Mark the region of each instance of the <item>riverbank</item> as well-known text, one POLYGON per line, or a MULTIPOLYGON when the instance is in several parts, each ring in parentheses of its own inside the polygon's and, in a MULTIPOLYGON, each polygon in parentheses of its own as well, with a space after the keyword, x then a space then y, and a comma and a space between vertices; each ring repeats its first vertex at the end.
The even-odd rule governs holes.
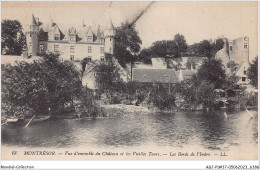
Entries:
POLYGON ((83 114, 77 113, 74 109, 68 108, 61 111, 62 112, 58 114, 54 114, 52 117, 52 119, 70 119, 89 118, 106 118, 120 116, 126 114, 138 113, 139 114, 145 114, 152 113, 158 111, 158 109, 149 109, 148 107, 142 106, 129 105, 121 104, 112 104, 104 105, 106 104, 101 104, 99 105, 95 105, 95 110, 93 116, 87 116, 91 114, 83 114))
MULTIPOLYGON (((131 114, 135 113, 140 114, 149 114, 158 112, 165 113, 169 113, 178 112, 182 110, 160 110, 159 108, 155 107, 152 108, 147 106, 125 105, 127 104, 99 104, 101 105, 96 105, 95 110, 95 114, 92 116, 88 116, 88 114, 82 115, 84 114, 78 114, 73 107, 63 109, 52 115, 50 119, 56 119, 54 120, 63 119, 76 119, 91 118, 89 119, 96 118, 108 118, 120 116, 127 114, 131 114)), ((256 110, 259 108, 256 106, 252 107, 249 107, 246 109, 251 110, 256 110)), ((5 124, 7 118, 2 116, 2 119, 1 124, 5 124)), ((195 111, 199 111, 197 110, 192 110, 195 111)))

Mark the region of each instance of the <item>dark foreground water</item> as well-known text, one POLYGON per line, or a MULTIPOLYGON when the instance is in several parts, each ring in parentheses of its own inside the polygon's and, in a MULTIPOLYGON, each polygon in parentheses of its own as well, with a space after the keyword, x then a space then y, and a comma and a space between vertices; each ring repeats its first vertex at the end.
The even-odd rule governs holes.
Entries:
POLYGON ((32 125, 26 128, 6 126, 2 126, 2 146, 13 147, 26 147, 33 148, 37 147, 52 148, 85 148, 89 147, 108 148, 126 148, 148 146, 178 148, 185 148, 191 146, 197 146, 206 150, 228 150, 233 147, 238 148, 243 146, 246 147, 257 146, 258 140, 258 122, 257 111, 250 111, 254 119, 250 119, 249 115, 244 111, 233 113, 228 113, 227 119, 223 113, 218 113, 204 114, 200 112, 177 113, 165 114, 161 113, 141 114, 130 114, 111 119, 107 118, 90 120, 86 119, 76 120, 51 120, 32 125))

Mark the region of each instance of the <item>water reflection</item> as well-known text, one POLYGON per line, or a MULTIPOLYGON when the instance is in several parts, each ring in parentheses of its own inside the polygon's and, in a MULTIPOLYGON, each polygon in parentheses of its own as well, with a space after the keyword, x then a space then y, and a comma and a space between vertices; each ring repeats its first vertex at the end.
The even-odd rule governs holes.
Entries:
POLYGON ((2 126, 2 144, 12 146, 39 147, 46 147, 69 148, 77 147, 84 148, 88 147, 109 148, 124 148, 149 145, 156 146, 166 146, 176 148, 184 148, 188 146, 200 146, 204 148, 213 150, 228 149, 233 146, 238 147, 243 145, 258 144, 258 139, 257 111, 251 111, 255 118, 251 119, 245 111, 234 113, 228 113, 227 119, 221 112, 215 113, 204 114, 200 112, 181 112, 165 114, 166 113, 136 114, 131 114, 125 115, 112 119, 94 119, 90 120, 86 119, 74 120, 52 120, 32 125, 26 128, 6 126, 2 126))

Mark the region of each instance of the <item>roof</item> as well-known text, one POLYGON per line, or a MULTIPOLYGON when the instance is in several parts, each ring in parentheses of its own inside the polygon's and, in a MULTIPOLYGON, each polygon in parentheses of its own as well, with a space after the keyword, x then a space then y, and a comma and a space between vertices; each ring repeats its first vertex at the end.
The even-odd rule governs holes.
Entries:
POLYGON ((148 82, 153 83, 157 82, 164 83, 176 83, 178 82, 178 78, 175 72, 175 70, 171 69, 137 69, 133 68, 132 73, 132 77, 133 81, 142 82, 148 82))
POLYGON ((37 23, 33 14, 32 15, 32 20, 31 25, 37 25, 37 23))
POLYGON ((196 70, 181 70, 182 74, 182 76, 186 76, 185 77, 189 76, 193 76, 196 72, 196 70))
POLYGON ((243 62, 239 64, 239 65, 235 71, 236 76, 237 75, 242 67, 244 66, 245 68, 245 66, 248 67, 250 65, 249 62, 244 62, 243 60, 243 62))
POLYGON ((110 17, 109 18, 110 24, 109 28, 112 29, 114 29, 114 26, 110 17))
POLYGON ((205 57, 188 57, 188 58, 187 62, 192 63, 192 62, 196 64, 199 63, 201 63, 209 58, 205 57))
MULTIPOLYGON (((77 42, 80 42, 87 43, 87 35, 88 33, 92 33, 94 38, 94 42, 91 43, 100 43, 101 38, 104 38, 104 31, 108 29, 114 29, 113 23, 112 22, 110 18, 107 20, 109 20, 107 24, 106 22, 106 25, 90 25, 86 26, 85 22, 81 27, 75 28, 76 27, 65 28, 61 26, 56 23, 53 23, 51 20, 51 27, 49 27, 50 23, 41 23, 41 25, 39 25, 39 29, 46 33, 46 34, 44 34, 45 38, 43 39, 48 39, 48 35, 45 35, 49 33, 54 31, 58 28, 61 34, 60 38, 60 42, 68 42, 69 40, 69 34, 75 32, 77 36, 77 42)), ((33 15, 35 22, 36 25, 36 21, 33 15)))

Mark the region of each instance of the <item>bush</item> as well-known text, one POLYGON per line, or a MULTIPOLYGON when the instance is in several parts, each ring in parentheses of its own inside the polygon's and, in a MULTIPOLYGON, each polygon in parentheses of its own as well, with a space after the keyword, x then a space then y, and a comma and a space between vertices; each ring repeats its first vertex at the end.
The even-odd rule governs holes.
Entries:
MULTIPOLYGON (((2 84, 1 88, 2 100, 2 104, 9 106, 13 109, 9 110, 3 110, 9 107, 2 108, 2 111, 7 112, 11 111, 10 116, 16 113, 12 111, 19 108, 28 108, 28 107, 38 114, 49 114, 49 109, 54 113, 66 104, 73 102, 74 99, 78 97, 81 92, 82 84, 80 80, 80 76, 79 72, 75 69, 72 63, 68 62, 63 62, 58 59, 59 56, 54 54, 45 54, 42 59, 43 60, 38 60, 31 63, 28 63, 24 61, 18 62, 14 66, 8 65, 2 65, 2 71, 1 76, 2 84)), ((26 116, 26 111, 22 113, 26 116)))

